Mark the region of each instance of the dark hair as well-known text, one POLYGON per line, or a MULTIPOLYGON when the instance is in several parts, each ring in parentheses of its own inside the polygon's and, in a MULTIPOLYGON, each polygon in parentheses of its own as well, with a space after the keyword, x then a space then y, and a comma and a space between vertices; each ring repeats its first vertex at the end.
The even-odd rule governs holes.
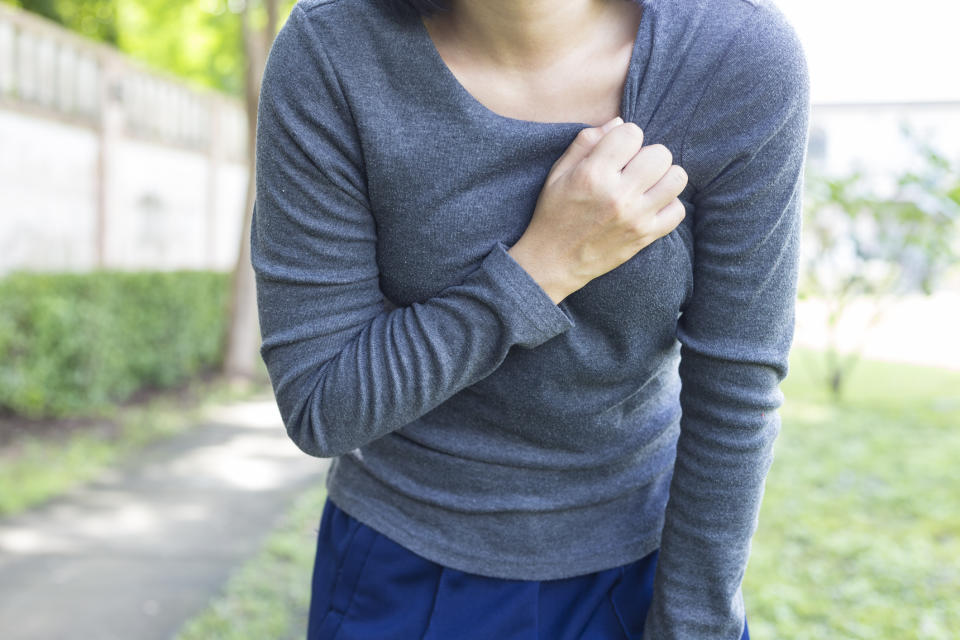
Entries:
POLYGON ((438 12, 450 11, 450 4, 449 0, 384 0, 395 13, 402 14, 405 10, 414 12, 424 17, 428 17, 438 12))
POLYGON ((424 17, 428 17, 437 12, 445 12, 450 10, 450 0, 383 0, 393 9, 395 13, 402 14, 404 10, 411 10, 424 17))

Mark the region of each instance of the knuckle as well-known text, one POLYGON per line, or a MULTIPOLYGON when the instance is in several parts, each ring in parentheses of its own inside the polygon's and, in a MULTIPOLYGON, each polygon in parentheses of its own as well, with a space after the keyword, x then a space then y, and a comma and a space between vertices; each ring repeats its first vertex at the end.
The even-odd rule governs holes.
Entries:
POLYGON ((611 193, 607 199, 607 203, 608 207, 618 221, 628 221, 632 219, 633 201, 626 193, 611 193))
POLYGON ((603 174, 599 167, 595 163, 588 161, 583 161, 578 165, 574 171, 574 177, 580 187, 592 192, 601 190, 605 182, 603 174))
POLYGON ((664 144, 658 143, 651 146, 655 149, 660 155, 665 158, 668 165, 671 165, 673 161, 673 157, 672 152, 664 144))
POLYGON ((584 127, 579 130, 576 137, 581 138, 591 138, 596 135, 601 134, 600 129, 596 127, 584 127))
POLYGON ((679 199, 675 199, 671 204, 673 213, 677 216, 678 220, 683 220, 686 216, 686 208, 683 204, 679 199))
POLYGON ((588 127, 580 130, 575 137, 575 142, 592 146, 603 134, 597 129, 588 127))
POLYGON ((678 165, 672 165, 671 168, 670 174, 674 184, 682 190, 686 185, 688 181, 688 177, 684 169, 678 165))
POLYGON ((630 229, 634 237, 635 241, 642 242, 643 244, 647 244, 646 240, 650 233, 648 221, 644 218, 640 218, 630 225, 630 229))
POLYGON ((637 138, 643 138, 643 130, 635 123, 631 121, 627 121, 621 128, 625 132, 637 138))

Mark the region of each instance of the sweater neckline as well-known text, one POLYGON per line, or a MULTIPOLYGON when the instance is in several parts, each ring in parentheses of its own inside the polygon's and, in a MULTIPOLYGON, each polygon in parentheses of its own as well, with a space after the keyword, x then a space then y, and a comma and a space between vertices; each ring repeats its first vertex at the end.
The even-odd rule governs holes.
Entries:
MULTIPOLYGON (((580 129, 596 126, 589 123, 527 120, 499 114, 482 103, 467 90, 444 61, 430 35, 421 17, 417 13, 414 17, 414 42, 421 47, 428 67, 426 72, 439 82, 464 110, 484 118, 508 125, 531 127, 567 127, 580 129)), ((646 60, 648 56, 641 54, 641 44, 650 41, 648 34, 652 18, 648 13, 650 6, 649 0, 630 0, 639 4, 643 7, 640 24, 634 41, 620 103, 620 116, 626 121, 632 120, 632 113, 635 102, 634 97, 639 75, 637 69, 641 63, 641 59, 646 60)))

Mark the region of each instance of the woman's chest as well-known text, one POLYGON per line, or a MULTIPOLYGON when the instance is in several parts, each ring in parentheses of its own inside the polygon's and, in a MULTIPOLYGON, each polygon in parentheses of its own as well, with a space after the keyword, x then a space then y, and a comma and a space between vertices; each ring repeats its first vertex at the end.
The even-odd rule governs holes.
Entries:
MULTIPOLYGON (((510 246, 518 240, 530 223, 541 190, 554 162, 567 148, 579 129, 567 126, 529 128, 508 139, 501 132, 465 129, 457 144, 437 144, 432 137, 397 128, 377 133, 377 144, 365 150, 369 192, 377 229, 377 257, 382 291, 389 300, 400 306, 427 300, 466 277, 499 240, 510 246)), ((672 333, 677 315, 692 286, 692 239, 688 228, 682 226, 651 244, 623 264, 593 280, 560 303, 578 320, 608 331, 630 330, 640 323, 667 326, 672 333)))

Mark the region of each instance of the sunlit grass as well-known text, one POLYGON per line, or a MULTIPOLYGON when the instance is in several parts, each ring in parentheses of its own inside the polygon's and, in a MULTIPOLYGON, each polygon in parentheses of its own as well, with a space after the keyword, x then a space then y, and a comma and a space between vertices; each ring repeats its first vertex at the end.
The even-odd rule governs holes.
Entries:
POLYGON ((953 638, 960 625, 960 609, 955 605, 960 588, 960 475, 955 470, 960 451, 960 373, 898 364, 864 362, 856 370, 841 404, 829 404, 825 385, 812 374, 818 354, 797 349, 783 388, 786 400, 781 412, 783 422, 743 588, 752 635, 765 638, 953 638))

